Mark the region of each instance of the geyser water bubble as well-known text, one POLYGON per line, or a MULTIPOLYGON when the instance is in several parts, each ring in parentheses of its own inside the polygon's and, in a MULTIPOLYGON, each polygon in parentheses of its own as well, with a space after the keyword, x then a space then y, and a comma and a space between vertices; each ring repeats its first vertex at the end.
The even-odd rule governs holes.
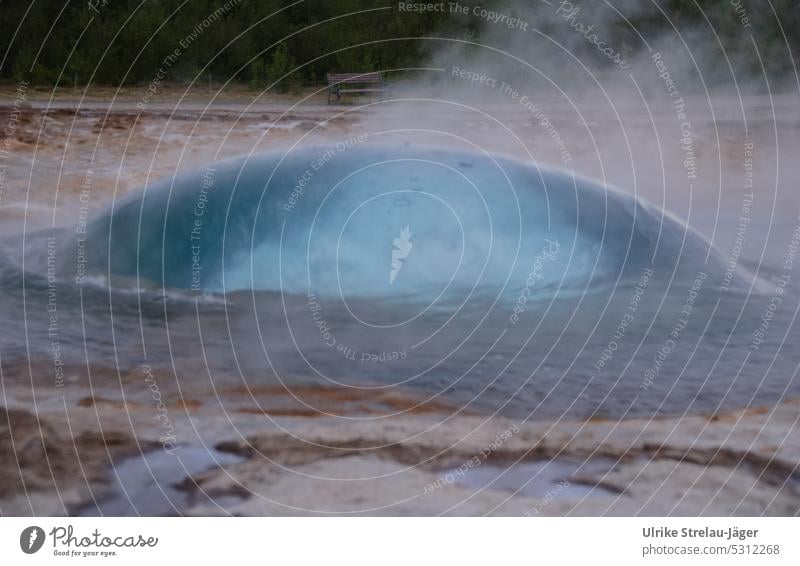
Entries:
MULTIPOLYGON (((158 182, 115 203, 88 226, 81 250, 88 262, 87 272, 129 278, 159 286, 207 292, 258 290, 346 297, 393 297, 430 303, 471 295, 498 297, 510 305, 559 292, 577 292, 622 278, 637 279, 645 267, 664 268, 665 275, 696 272, 708 254, 708 244, 680 222, 630 196, 565 172, 508 159, 449 149, 360 144, 347 146, 315 147, 230 160, 158 182)), ((61 268, 70 272, 70 261, 61 268)))

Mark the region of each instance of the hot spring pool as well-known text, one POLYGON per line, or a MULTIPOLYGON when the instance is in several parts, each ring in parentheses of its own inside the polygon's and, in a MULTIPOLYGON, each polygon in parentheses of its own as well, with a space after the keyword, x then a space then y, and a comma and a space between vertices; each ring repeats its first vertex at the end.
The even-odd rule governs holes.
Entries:
POLYGON ((1 301, 10 322, 3 331, 3 360, 52 359, 48 310, 30 307, 58 295, 59 352, 66 376, 81 380, 87 362, 136 375, 142 363, 183 388, 193 385, 211 391, 226 386, 306 385, 405 392, 467 411, 535 418, 650 415, 713 411, 776 400, 800 392, 792 376, 800 356, 782 345, 800 338, 791 319, 796 293, 789 288, 758 350, 750 347, 770 297, 760 289, 773 284, 764 268, 758 280, 740 266, 725 285, 727 260, 679 220, 620 191, 567 172, 473 152, 403 145, 362 144, 349 147, 316 147, 230 160, 157 182, 92 215, 86 223, 32 240, 28 267, 36 264, 35 250, 53 249, 24 275, 8 262, 0 269, 1 301))

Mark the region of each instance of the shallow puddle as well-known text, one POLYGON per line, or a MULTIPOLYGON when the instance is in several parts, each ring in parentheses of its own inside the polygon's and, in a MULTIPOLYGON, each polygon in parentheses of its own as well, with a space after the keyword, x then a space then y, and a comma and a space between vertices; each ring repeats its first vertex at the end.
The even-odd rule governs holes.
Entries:
MULTIPOLYGON (((239 462, 241 458, 209 448, 193 446, 185 446, 177 449, 171 454, 163 450, 152 451, 126 459, 119 463, 111 473, 113 481, 108 494, 78 510, 78 516, 158 516, 183 514, 197 498, 206 496, 181 490, 178 486, 186 477, 217 467, 239 462)), ((211 500, 221 507, 240 501, 234 497, 224 497, 211 500)))
POLYGON ((607 488, 586 483, 584 478, 603 474, 615 465, 617 461, 610 459, 598 459, 586 460, 566 458, 559 459, 522 462, 516 464, 502 465, 485 464, 469 469, 454 469, 446 471, 440 476, 447 482, 476 489, 487 489, 505 491, 522 496, 553 499, 558 498, 573 499, 591 496, 616 495, 614 491, 607 488))

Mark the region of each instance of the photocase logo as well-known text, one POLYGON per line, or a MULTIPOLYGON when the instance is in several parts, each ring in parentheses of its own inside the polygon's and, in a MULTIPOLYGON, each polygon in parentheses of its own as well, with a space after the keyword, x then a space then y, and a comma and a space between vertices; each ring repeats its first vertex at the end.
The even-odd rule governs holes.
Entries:
POLYGON ((413 245, 410 239, 412 235, 408 226, 401 230, 399 237, 393 240, 394 248, 391 257, 391 268, 389 278, 390 284, 393 284, 403 264, 403 261, 408 258, 413 245))
POLYGON ((41 528, 37 526, 30 526, 23 530, 20 536, 20 546, 23 552, 27 554, 33 554, 40 550, 45 541, 45 531, 41 528))

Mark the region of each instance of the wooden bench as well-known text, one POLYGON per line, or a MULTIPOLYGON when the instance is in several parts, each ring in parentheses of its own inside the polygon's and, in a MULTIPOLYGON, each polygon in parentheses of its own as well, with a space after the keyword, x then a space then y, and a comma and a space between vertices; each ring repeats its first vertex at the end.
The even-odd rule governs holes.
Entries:
POLYGON ((381 72, 371 72, 367 73, 331 73, 327 74, 328 89, 328 104, 331 104, 334 95, 338 104, 342 94, 357 93, 370 93, 375 92, 380 93, 381 101, 385 93, 389 91, 389 85, 384 81, 381 72))

